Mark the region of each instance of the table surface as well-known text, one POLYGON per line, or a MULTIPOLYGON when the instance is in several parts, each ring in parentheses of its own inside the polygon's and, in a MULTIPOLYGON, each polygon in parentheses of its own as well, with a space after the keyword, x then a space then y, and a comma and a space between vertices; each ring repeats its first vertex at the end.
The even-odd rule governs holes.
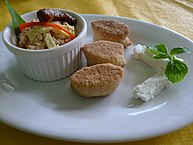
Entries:
MULTIPOLYGON (((23 14, 27 12, 42 8, 59 8, 68 9, 76 12, 82 14, 102 14, 107 15, 120 16, 144 20, 150 22, 173 29, 173 30, 178 32, 193 40, 193 0, 129 0, 67 0, 40 0, 9 0, 12 6, 18 13, 23 14)), ((80 145, 84 143, 79 143, 56 140, 27 133, 13 128, 6 125, 0 122, 0 145, 51 145, 62 145, 66 144, 71 145, 80 145)), ((155 138, 144 140, 132 142, 116 143, 118 145, 157 145, 188 145, 193 144, 193 124, 177 131, 164 135, 155 138)), ((5 5, 4 1, 0 1, 0 32, 9 23, 10 17, 7 9, 5 5)))

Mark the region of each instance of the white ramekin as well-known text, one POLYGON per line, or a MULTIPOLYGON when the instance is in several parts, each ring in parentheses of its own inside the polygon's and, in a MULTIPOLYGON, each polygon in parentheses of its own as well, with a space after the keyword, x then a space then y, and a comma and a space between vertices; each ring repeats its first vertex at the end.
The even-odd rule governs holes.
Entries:
MULTIPOLYGON (((82 45, 84 40, 85 40, 87 33, 87 26, 86 22, 82 16, 74 12, 73 12, 66 10, 60 9, 58 10, 64 11, 69 14, 77 18, 77 23, 75 27, 78 33, 77 37, 71 41, 65 44, 55 48, 42 50, 32 50, 20 48, 16 46, 16 37, 14 31, 10 25, 6 26, 3 31, 3 35, 2 35, 4 43, 8 50, 15 55, 15 57, 19 65, 22 70, 29 78, 40 81, 52 81, 61 79, 66 77, 70 75, 77 70, 80 66, 81 61, 80 57, 81 53, 80 52, 80 48, 82 45)), ((34 12, 30 12, 23 15, 22 16, 25 21, 30 21, 33 19, 37 19, 36 12, 38 11, 32 11, 34 12)))

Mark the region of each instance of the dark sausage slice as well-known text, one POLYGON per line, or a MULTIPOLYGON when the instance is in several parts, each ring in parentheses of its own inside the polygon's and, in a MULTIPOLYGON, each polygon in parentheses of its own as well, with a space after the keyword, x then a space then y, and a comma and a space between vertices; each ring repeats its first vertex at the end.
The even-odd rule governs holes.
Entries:
POLYGON ((76 23, 76 19, 77 18, 73 17, 65 12, 59 11, 60 10, 50 9, 41 9, 37 11, 37 16, 40 22, 46 22, 57 21, 66 22, 71 25, 74 26, 76 23))

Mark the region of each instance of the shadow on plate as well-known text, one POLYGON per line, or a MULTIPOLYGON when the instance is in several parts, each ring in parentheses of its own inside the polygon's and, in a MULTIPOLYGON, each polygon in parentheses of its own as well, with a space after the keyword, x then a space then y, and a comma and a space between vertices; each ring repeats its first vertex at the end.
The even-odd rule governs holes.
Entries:
POLYGON ((70 87, 70 83, 69 78, 63 79, 58 81, 48 82, 40 82, 32 80, 25 75, 23 73, 15 61, 11 61, 8 63, 10 63, 7 68, 4 72, 0 72, 0 79, 5 83, 7 83, 7 86, 11 86, 8 89, 2 86, 2 82, 1 85, 2 91, 0 91, 0 93, 8 93, 8 91, 13 94, 11 95, 17 95, 13 97, 18 97, 18 99, 23 99, 19 96, 24 96, 30 100, 32 100, 41 105, 52 109, 56 109, 60 111, 62 111, 79 110, 87 108, 92 108, 98 105, 100 106, 100 103, 107 99, 106 97, 102 97, 94 98, 91 99, 82 97, 76 94, 70 87))

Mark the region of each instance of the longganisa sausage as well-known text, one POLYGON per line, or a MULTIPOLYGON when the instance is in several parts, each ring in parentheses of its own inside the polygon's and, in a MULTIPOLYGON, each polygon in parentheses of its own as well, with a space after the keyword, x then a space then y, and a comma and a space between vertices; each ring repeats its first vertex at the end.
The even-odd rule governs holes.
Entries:
POLYGON ((54 21, 67 22, 69 25, 74 26, 76 23, 76 18, 70 15, 65 12, 59 10, 53 9, 41 9, 37 11, 37 16, 40 22, 49 22, 54 21))

